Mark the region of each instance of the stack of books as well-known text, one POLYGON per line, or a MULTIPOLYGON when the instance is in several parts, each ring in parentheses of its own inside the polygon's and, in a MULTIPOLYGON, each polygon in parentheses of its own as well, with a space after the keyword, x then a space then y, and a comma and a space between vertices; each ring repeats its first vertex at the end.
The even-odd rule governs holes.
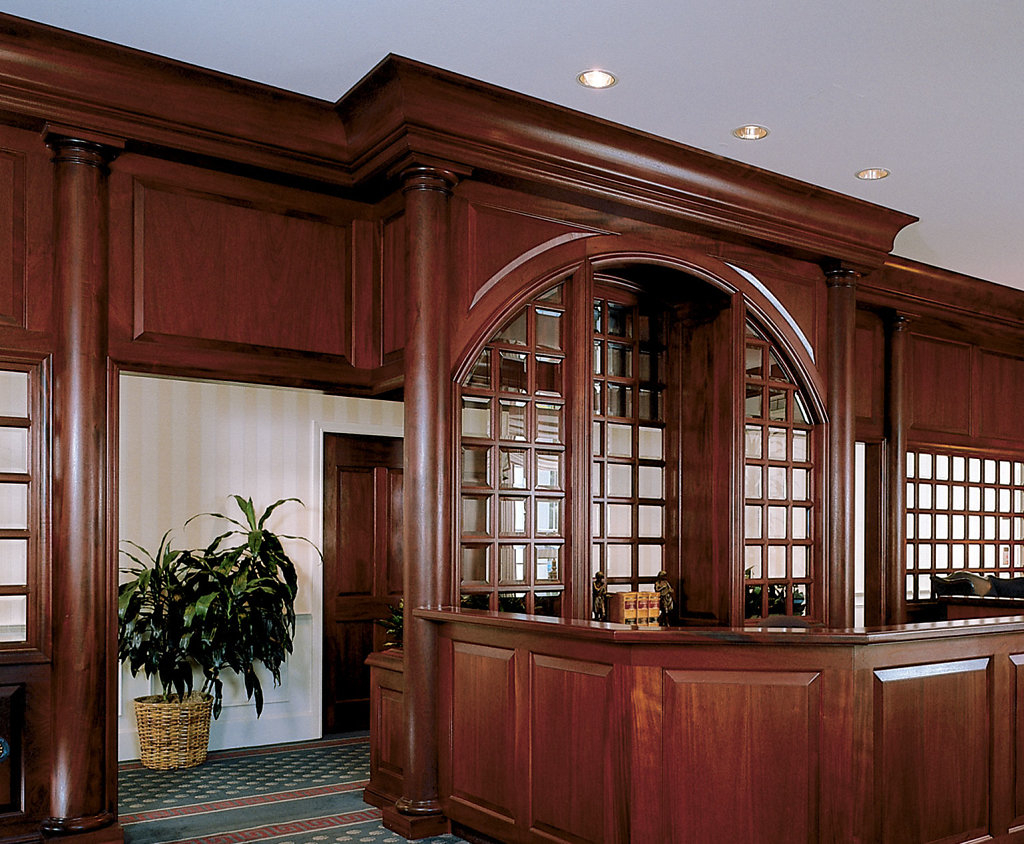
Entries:
POLYGON ((607 597, 608 603, 608 621, 633 625, 641 627, 659 627, 660 605, 658 592, 639 591, 637 592, 610 592, 607 597))

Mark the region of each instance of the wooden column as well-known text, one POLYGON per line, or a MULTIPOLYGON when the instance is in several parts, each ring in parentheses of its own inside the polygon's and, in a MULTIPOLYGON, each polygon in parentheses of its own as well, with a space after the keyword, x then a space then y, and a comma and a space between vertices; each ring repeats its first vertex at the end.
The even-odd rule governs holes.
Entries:
MULTIPOLYGON (((52 780, 50 790, 50 816, 41 826, 46 834, 89 833, 113 825, 116 798, 111 771, 117 766, 112 754, 112 703, 110 692, 116 652, 111 650, 116 567, 107 557, 107 311, 108 295, 107 166, 116 150, 90 141, 51 135, 48 139, 55 167, 54 285, 59 323, 54 368, 52 627, 52 780)), ((89 840, 121 840, 111 829, 109 836, 90 835, 89 840)))
POLYGON ((828 376, 827 407, 829 418, 827 479, 828 489, 827 602, 826 623, 831 627, 852 627, 854 616, 854 596, 855 516, 854 505, 855 471, 854 438, 855 430, 854 389, 854 368, 856 317, 856 281, 859 274, 839 266, 826 268, 828 319, 828 376))
POLYGON ((906 476, 906 385, 905 381, 906 341, 909 318, 897 313, 889 322, 888 331, 886 426, 885 475, 885 538, 883 606, 885 624, 897 624, 906 622, 906 588, 904 570, 904 560, 906 537, 905 502, 906 476))
POLYGON ((449 355, 449 196, 457 180, 453 173, 432 167, 415 167, 403 173, 406 204, 407 262, 405 373, 404 450, 404 627, 406 752, 403 796, 395 803, 397 812, 385 811, 385 825, 411 838, 435 834, 446 826, 438 801, 437 664, 435 625, 413 617, 414 608, 439 606, 450 598, 450 483, 451 429, 449 355))

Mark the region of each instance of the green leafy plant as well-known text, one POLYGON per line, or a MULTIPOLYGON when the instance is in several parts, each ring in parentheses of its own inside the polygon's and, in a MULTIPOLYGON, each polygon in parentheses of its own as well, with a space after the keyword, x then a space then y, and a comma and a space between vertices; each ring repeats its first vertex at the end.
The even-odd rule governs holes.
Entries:
POLYGON ((404 602, 400 599, 397 605, 389 607, 389 615, 380 619, 375 619, 375 623, 384 628, 385 632, 385 648, 401 648, 403 644, 404 622, 404 602))
POLYGON ((208 512, 188 519, 214 518, 229 526, 203 550, 174 551, 166 534, 154 555, 134 543, 126 543, 135 550, 123 552, 136 564, 125 571, 132 576, 119 587, 119 660, 127 661, 134 676, 142 669, 148 677, 158 675, 166 698, 193 690, 193 668, 201 669, 204 679, 202 691, 212 694, 214 718, 221 714, 223 698, 222 671, 231 670, 242 676, 248 699, 254 701, 258 717, 263 712, 264 696, 255 662, 261 662, 279 685, 281 665, 292 651, 295 626, 294 600, 297 593, 297 571, 280 540, 305 538, 275 534, 266 527, 267 520, 281 504, 299 499, 280 499, 257 516, 251 499, 232 496, 243 518, 208 512))

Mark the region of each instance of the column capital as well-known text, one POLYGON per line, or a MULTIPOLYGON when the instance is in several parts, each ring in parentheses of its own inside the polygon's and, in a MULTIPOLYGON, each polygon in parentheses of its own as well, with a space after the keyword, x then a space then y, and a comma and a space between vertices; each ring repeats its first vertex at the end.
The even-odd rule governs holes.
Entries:
POLYGON ((890 316, 888 322, 890 330, 894 333, 901 333, 908 330, 913 318, 909 315, 895 310, 890 316))
POLYGON ((123 143, 112 138, 105 142, 83 137, 78 134, 65 134, 58 132, 48 132, 45 137, 45 142, 52 152, 52 160, 56 163, 78 164, 95 167, 104 171, 123 149, 123 143))
POLYGON ((860 273, 847 267, 843 266, 841 262, 835 262, 829 261, 822 265, 827 286, 831 288, 842 287, 855 288, 858 281, 861 277, 860 273))
POLYGON ((420 190, 436 191, 449 196, 460 178, 454 172, 439 167, 427 166, 414 166, 401 171, 403 193, 420 190))

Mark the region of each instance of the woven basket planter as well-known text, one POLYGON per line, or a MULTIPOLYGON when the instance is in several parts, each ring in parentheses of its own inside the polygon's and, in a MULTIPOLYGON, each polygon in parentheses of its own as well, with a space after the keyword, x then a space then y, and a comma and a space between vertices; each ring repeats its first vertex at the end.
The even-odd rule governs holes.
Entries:
POLYGON ((207 755, 213 699, 211 695, 199 692, 192 692, 181 699, 173 695, 167 701, 161 694, 134 699, 136 721, 139 735, 141 764, 148 768, 162 770, 194 767, 205 761, 207 755))

